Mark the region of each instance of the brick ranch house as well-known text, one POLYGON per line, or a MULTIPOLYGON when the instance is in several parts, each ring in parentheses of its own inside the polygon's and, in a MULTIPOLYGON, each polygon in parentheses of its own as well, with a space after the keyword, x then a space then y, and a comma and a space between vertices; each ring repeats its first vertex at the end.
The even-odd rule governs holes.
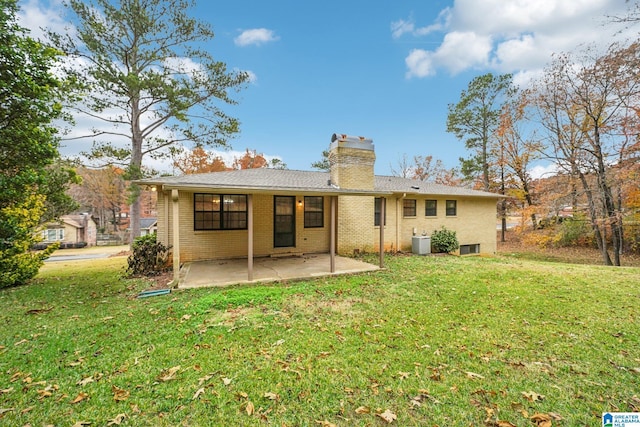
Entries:
POLYGON ((456 231, 461 247, 460 254, 479 253, 492 254, 496 252, 496 202, 501 196, 491 193, 396 177, 374 175, 374 145, 370 139, 333 134, 329 152, 330 172, 283 170, 263 168, 146 179, 137 182, 156 189, 158 196, 158 215, 157 232, 158 240, 173 247, 174 277, 177 282, 179 265, 186 262, 231 258, 247 258, 249 279, 252 280, 253 257, 326 253, 331 254, 331 272, 334 272, 334 254, 347 255, 357 252, 379 252, 381 241, 385 250, 411 250, 413 235, 431 232, 442 227, 456 231), (380 227, 382 217, 384 226, 380 227))

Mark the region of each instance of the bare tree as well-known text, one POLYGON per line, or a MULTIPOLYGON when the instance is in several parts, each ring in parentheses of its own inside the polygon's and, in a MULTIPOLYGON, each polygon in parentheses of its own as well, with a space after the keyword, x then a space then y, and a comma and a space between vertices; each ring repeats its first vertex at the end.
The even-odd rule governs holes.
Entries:
POLYGON ((537 100, 543 124, 549 132, 549 146, 551 153, 560 166, 579 179, 586 197, 593 232, 606 265, 619 265, 623 242, 622 207, 616 202, 612 167, 624 146, 623 129, 629 118, 628 109, 638 104, 640 91, 640 44, 633 43, 628 46, 612 45, 604 55, 600 55, 589 49, 577 60, 568 55, 559 56, 546 71, 544 79, 538 85, 537 100), (609 239, 612 243, 613 261, 609 253, 609 239))

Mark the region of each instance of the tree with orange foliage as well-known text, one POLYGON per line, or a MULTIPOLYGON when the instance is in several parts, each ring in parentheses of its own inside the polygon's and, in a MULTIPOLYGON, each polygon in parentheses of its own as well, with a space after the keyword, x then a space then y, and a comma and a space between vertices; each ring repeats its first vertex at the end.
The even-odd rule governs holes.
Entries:
POLYGON ((173 162, 173 166, 183 174, 193 174, 224 171, 229 169, 221 157, 205 150, 201 147, 196 147, 192 150, 185 150, 174 156, 173 162))
POLYGON ((235 158, 231 169, 241 170, 239 169, 250 169, 265 168, 269 166, 269 162, 266 160, 262 154, 258 154, 256 150, 251 150, 251 151, 247 148, 245 152, 242 156, 235 158))

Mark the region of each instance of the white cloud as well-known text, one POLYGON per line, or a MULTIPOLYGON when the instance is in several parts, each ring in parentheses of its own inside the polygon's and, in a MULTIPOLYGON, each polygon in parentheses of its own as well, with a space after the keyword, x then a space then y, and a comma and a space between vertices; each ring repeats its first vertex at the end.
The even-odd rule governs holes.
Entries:
POLYGON ((433 65, 433 53, 420 49, 413 49, 405 59, 408 70, 406 76, 407 78, 416 77, 426 77, 434 74, 435 72, 433 65))
POLYGON ((532 179, 547 178, 556 175, 558 171, 558 166, 554 163, 543 165, 537 165, 529 169, 529 174, 532 179))
POLYGON ((242 31, 242 33, 234 39, 235 44, 239 46, 258 45, 279 40, 279 36, 276 36, 273 30, 271 30, 264 28, 260 28, 256 29, 251 29, 242 31))
POLYGON ((391 23, 392 38, 398 38, 407 33, 411 33, 415 30, 415 26, 413 20, 407 21, 400 19, 391 23))
POLYGON ((39 0, 28 0, 19 2, 20 10, 18 14, 18 21, 20 25, 30 30, 30 36, 36 39, 44 39, 44 34, 43 27, 60 34, 65 34, 72 30, 63 19, 63 8, 61 0, 50 0, 46 5, 39 0))
POLYGON ((431 25, 420 27, 416 25, 413 18, 393 22, 391 28, 393 39, 409 33, 417 37, 439 31, 444 32, 440 45, 431 50, 411 50, 405 60, 408 70, 407 77, 427 77, 441 70, 455 74, 471 69, 485 69, 489 71, 520 73, 521 77, 541 69, 551 60, 552 53, 569 52, 588 44, 608 44, 616 39, 621 40, 637 36, 634 31, 607 24, 607 16, 625 16, 628 4, 620 0, 461 0, 454 0, 453 6, 442 10, 431 25))
POLYGON ((442 44, 434 51, 428 51, 420 49, 413 49, 405 59, 408 70, 406 74, 407 78, 414 77, 426 77, 436 73, 436 67, 444 67, 454 74, 462 71, 468 68, 472 68, 487 65, 491 48, 491 41, 488 37, 478 36, 477 34, 469 32, 465 33, 455 32, 451 32, 446 35, 442 44))
POLYGON ((468 68, 472 68, 481 65, 487 65, 491 48, 491 38, 471 32, 449 32, 445 37, 443 42, 436 51, 434 56, 439 64, 442 65, 454 74, 456 74, 468 68))
POLYGON ((408 20, 400 19, 391 23, 392 38, 396 39, 401 37, 405 34, 411 34, 414 36, 425 36, 434 32, 441 31, 448 27, 450 18, 450 8, 446 8, 441 11, 433 24, 422 27, 416 27, 413 17, 410 17, 408 20))
POLYGON ((190 58, 184 57, 171 57, 164 59, 164 66, 178 73, 190 75, 204 71, 201 64, 194 61, 190 58))

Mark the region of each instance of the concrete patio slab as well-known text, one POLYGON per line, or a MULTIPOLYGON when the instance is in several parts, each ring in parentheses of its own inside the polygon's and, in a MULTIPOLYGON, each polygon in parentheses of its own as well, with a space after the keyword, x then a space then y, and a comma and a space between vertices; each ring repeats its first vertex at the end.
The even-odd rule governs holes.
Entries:
POLYGON ((206 287, 220 287, 235 284, 253 283, 312 278, 335 275, 359 273, 380 270, 378 266, 349 258, 335 256, 335 273, 330 273, 330 254, 308 254, 307 255, 286 257, 266 257, 254 259, 253 280, 248 282, 248 274, 247 259, 216 260, 185 263, 180 270, 179 289, 206 287))

